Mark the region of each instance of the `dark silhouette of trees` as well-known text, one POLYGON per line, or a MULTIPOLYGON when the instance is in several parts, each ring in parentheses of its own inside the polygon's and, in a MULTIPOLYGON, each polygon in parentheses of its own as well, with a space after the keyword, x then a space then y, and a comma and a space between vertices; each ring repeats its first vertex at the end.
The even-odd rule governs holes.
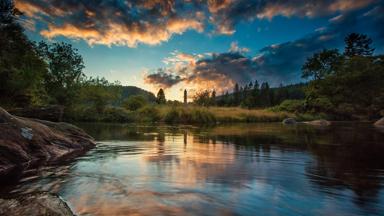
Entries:
POLYGON ((198 92, 193 96, 193 100, 195 104, 202 106, 210 106, 212 101, 211 94, 211 92, 207 90, 205 90, 203 91, 198 92))
POLYGON ((186 106, 187 102, 187 91, 185 88, 184 93, 184 103, 186 106))
POLYGON ((324 49, 324 50, 318 53, 315 53, 313 56, 309 57, 305 63, 302 68, 302 78, 311 78, 317 80, 322 79, 326 76, 332 74, 336 71, 338 66, 340 65, 343 58, 339 53, 337 49, 328 50, 324 49))
POLYGON ((157 95, 157 99, 156 100, 157 104, 166 104, 166 100, 164 91, 162 88, 158 91, 157 95))
POLYGON ((0 3, 0 84, 0 101, 3 106, 6 105, 23 106, 35 105, 43 103, 45 92, 43 84, 43 78, 46 73, 46 68, 44 63, 37 54, 32 42, 27 37, 24 33, 24 31, 17 21, 20 14, 21 14, 19 10, 15 8, 13 0, 2 0, 0 3))
POLYGON ((354 115, 377 117, 384 106, 384 60, 383 56, 371 56, 373 49, 368 46, 372 40, 364 35, 352 34, 346 38, 346 46, 345 55, 339 54, 337 50, 324 50, 318 53, 313 56, 326 56, 325 61, 319 61, 315 58, 309 58, 302 69, 303 77, 311 76, 316 77, 309 84, 306 90, 306 97, 307 111, 314 112, 323 112, 328 113, 338 118, 353 118, 354 115), (321 64, 313 64, 313 62, 321 62, 321 64))
POLYGON ((375 49, 371 48, 372 40, 368 36, 363 34, 351 33, 345 39, 345 48, 344 55, 348 57, 359 56, 372 56, 373 53, 375 49))
POLYGON ((236 83, 234 88, 233 95, 234 98, 232 106, 233 105, 238 106, 240 103, 240 89, 238 83, 236 83))
POLYGON ((210 105, 215 106, 216 104, 216 92, 214 89, 211 94, 210 105))

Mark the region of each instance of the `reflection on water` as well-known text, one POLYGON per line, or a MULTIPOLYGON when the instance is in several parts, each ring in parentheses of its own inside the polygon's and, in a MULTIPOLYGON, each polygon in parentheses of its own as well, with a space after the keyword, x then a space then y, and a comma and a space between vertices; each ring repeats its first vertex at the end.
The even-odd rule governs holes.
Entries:
POLYGON ((99 141, 98 146, 85 155, 68 165, 41 169, 34 175, 26 176, 10 193, 29 192, 39 190, 46 190, 56 192, 66 199, 75 212, 80 215, 255 215, 379 215, 384 213, 384 133, 364 124, 340 124, 325 128, 301 125, 297 126, 283 126, 279 124, 261 124, 229 125, 213 127, 192 127, 142 126, 103 124, 83 124, 82 127, 99 141))

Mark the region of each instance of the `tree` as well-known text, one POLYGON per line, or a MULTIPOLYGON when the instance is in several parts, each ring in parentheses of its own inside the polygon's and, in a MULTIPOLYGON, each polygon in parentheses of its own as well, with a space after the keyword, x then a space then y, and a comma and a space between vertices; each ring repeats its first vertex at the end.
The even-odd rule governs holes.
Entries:
POLYGON ((354 33, 350 33, 345 39, 345 48, 344 55, 348 57, 359 56, 372 56, 373 52, 375 49, 370 47, 372 43, 372 39, 370 39, 367 35, 354 33))
POLYGON ((18 17, 21 13, 15 8, 13 0, 2 0, 0 3, 0 101, 2 105, 19 106, 39 105, 44 103, 46 98, 43 86, 43 78, 46 72, 46 65, 38 56, 32 42, 28 40, 23 29, 18 22, 18 17))
POLYGON ((187 91, 185 88, 184 93, 184 103, 186 106, 187 102, 187 91))
POLYGON ((90 78, 82 82, 78 92, 82 103, 84 103, 88 105, 92 105, 96 110, 96 111, 100 113, 104 111, 105 107, 110 103, 118 98, 121 93, 121 86, 117 83, 112 83, 108 82, 105 78, 100 78, 98 77, 94 78, 90 77, 90 78))
POLYGON ((316 80, 318 80, 322 79, 328 75, 333 74, 341 64, 341 62, 343 58, 340 54, 337 49, 333 49, 329 50, 324 49, 324 50, 318 53, 315 53, 312 57, 308 58, 302 68, 302 78, 312 78, 316 80))
POLYGON ((236 83, 234 88, 233 97, 234 95, 234 100, 233 102, 235 106, 239 105, 240 101, 240 91, 238 83, 236 83))
POLYGON ((43 60, 47 63, 48 67, 48 71, 45 77, 45 86, 46 90, 49 95, 53 100, 52 102, 58 104, 68 106, 72 105, 77 95, 77 92, 80 86, 80 83, 84 75, 82 71, 84 67, 82 56, 78 54, 78 50, 72 47, 72 45, 63 42, 59 43, 48 44, 42 41, 36 46, 39 54, 43 60))
POLYGON ((211 96, 210 98, 211 94, 210 91, 207 90, 198 92, 193 96, 193 100, 195 104, 202 106, 209 106, 211 103, 211 96))
POLYGON ((270 88, 268 82, 263 82, 260 89, 260 100, 261 106, 266 107, 271 106, 271 97, 270 88))
POLYGON ((157 96, 156 102, 159 104, 166 104, 166 100, 164 92, 164 91, 162 88, 158 91, 157 96))
POLYGON ((210 105, 211 105, 215 106, 216 104, 216 92, 214 89, 211 94, 211 100, 210 105))

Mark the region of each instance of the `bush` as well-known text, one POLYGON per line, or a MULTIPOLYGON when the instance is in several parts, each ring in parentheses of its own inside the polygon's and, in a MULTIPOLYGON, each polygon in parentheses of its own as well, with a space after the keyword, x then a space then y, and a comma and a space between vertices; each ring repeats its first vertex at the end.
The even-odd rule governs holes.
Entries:
POLYGON ((308 110, 310 110, 312 112, 318 112, 333 113, 335 110, 335 108, 331 101, 327 98, 323 97, 319 97, 311 100, 308 100, 308 110))
POLYGON ((100 117, 98 121, 107 122, 120 122, 122 123, 133 122, 135 121, 135 117, 134 113, 130 112, 127 112, 125 109, 116 107, 109 107, 108 109, 107 107, 100 117))
POLYGON ((132 96, 127 99, 123 102, 123 107, 129 110, 134 111, 135 111, 143 107, 148 103, 144 97, 140 95, 136 95, 138 96, 132 96))
POLYGON ((159 109, 153 106, 146 106, 138 110, 139 115, 138 116, 140 117, 140 121, 147 122, 156 122, 160 121, 161 118, 159 109))
POLYGON ((168 112, 167 112, 164 118, 164 121, 168 123, 176 123, 180 121, 180 115, 177 109, 172 109, 168 112))
POLYGON ((281 104, 270 109, 271 110, 276 112, 278 111, 295 112, 301 112, 303 111, 305 107, 305 103, 304 100, 284 100, 281 104))

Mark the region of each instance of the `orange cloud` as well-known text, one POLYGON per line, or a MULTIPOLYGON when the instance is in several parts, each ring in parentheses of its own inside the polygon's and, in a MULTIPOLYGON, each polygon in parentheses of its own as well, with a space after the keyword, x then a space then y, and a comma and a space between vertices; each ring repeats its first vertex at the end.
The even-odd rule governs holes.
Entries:
POLYGON ((194 29, 200 31, 203 29, 202 24, 195 20, 187 19, 173 19, 166 24, 163 28, 147 23, 133 23, 130 27, 123 24, 111 22, 105 25, 106 29, 102 32, 96 29, 76 26, 72 24, 65 24, 61 26, 49 25, 47 29, 40 32, 42 36, 49 38, 53 38, 58 36, 62 36, 74 39, 84 39, 89 45, 101 44, 110 46, 113 45, 120 45, 124 46, 135 47, 138 43, 142 43, 152 45, 156 45, 166 41, 174 34, 180 34, 189 29, 194 29), (143 25, 145 30, 143 30, 143 25))

